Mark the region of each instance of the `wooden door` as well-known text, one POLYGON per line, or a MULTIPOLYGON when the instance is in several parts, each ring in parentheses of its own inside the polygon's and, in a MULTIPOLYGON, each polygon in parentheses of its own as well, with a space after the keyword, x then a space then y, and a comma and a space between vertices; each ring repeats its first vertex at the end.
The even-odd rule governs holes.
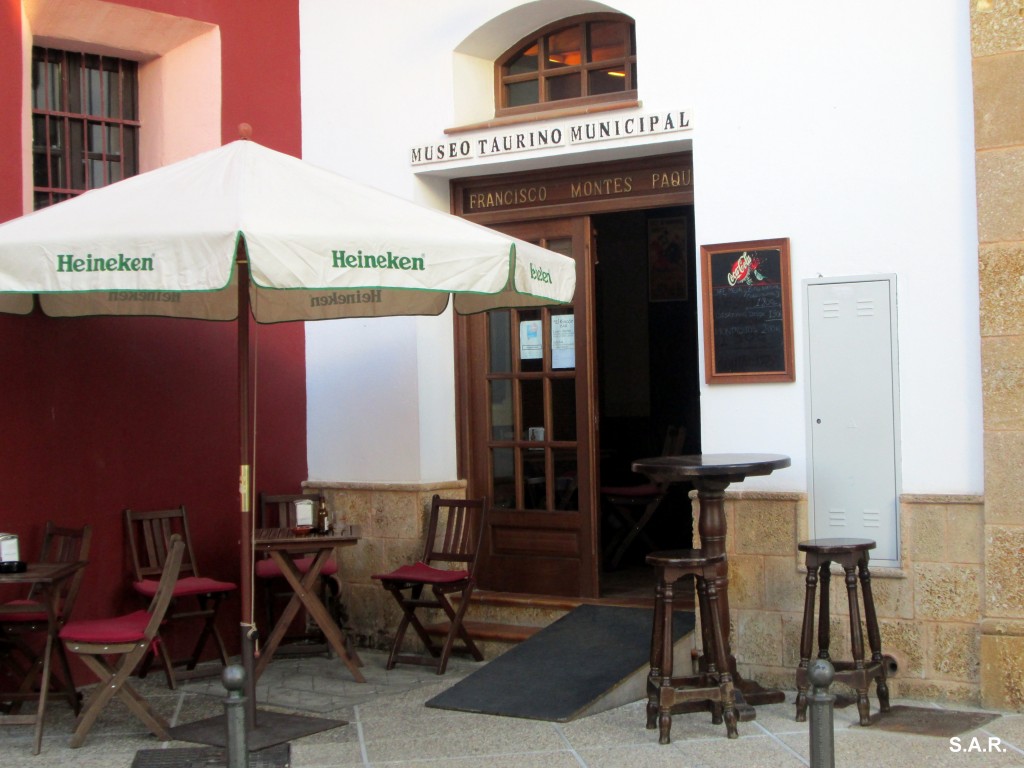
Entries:
POLYGON ((459 319, 460 401, 461 468, 473 495, 487 495, 491 504, 490 520, 485 534, 479 576, 480 587, 492 590, 587 597, 597 595, 596 454, 596 399, 593 351, 592 278, 589 216, 500 226, 500 230, 572 257, 577 261, 577 288, 571 306, 501 310, 459 319))

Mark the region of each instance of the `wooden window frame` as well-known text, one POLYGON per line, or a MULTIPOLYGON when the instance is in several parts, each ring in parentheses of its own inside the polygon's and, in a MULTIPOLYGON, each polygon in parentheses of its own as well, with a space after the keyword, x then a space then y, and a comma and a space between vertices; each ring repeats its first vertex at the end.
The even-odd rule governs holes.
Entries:
POLYGON ((620 102, 636 102, 637 96, 635 77, 637 62, 635 46, 635 22, 628 16, 612 13, 580 15, 563 19, 543 27, 520 40, 501 55, 495 62, 495 118, 541 113, 569 108, 620 102), (626 37, 626 56, 590 62, 590 44, 587 32, 588 24, 594 22, 617 22, 628 26, 630 34, 626 37), (544 54, 546 38, 552 33, 579 26, 581 32, 582 52, 580 65, 562 65, 548 70, 544 65, 546 58, 544 54), (594 95, 587 94, 589 72, 608 68, 621 64, 625 73, 626 82, 624 91, 594 95), (545 101, 545 82, 550 78, 568 76, 579 73, 581 97, 545 101), (514 107, 506 106, 506 84, 538 81, 538 102, 514 107), (539 50, 537 71, 518 75, 507 75, 505 71, 509 60, 531 44, 536 44, 539 50))
POLYGON ((43 46, 33 46, 33 78, 39 60, 60 66, 59 79, 51 83, 61 89, 59 104, 55 101, 48 73, 44 83, 33 83, 32 102, 33 138, 33 190, 34 208, 39 209, 82 193, 137 174, 139 170, 139 136, 141 123, 139 117, 138 62, 117 57, 71 51, 43 46), (102 106, 97 110, 89 110, 87 94, 90 88, 85 79, 94 71, 100 71, 98 99, 102 106), (107 79, 101 75, 105 73, 116 73, 119 94, 114 108, 107 110, 111 100, 105 89, 107 79), (100 128, 101 148, 89 147, 89 131, 100 128), (108 144, 109 130, 115 130, 119 136, 117 150, 108 144), (120 163, 120 173, 117 178, 111 178, 108 167, 111 162, 120 163), (102 168, 102 177, 94 177, 91 166, 98 161, 102 168), (71 91, 79 91, 77 108, 72 109, 71 91), (55 178, 54 161, 60 157, 60 178, 55 178), (59 138, 57 142, 50 140, 56 124, 59 138), (131 89, 131 99, 124 99, 125 89, 131 89), (80 174, 72 173, 75 165, 81 165, 80 174), (43 136, 38 135, 36 126, 41 124, 43 136), (37 94, 41 95, 43 103, 37 104, 37 94), (78 141, 72 142, 73 131, 78 141), (38 183, 45 175, 46 183, 38 183))

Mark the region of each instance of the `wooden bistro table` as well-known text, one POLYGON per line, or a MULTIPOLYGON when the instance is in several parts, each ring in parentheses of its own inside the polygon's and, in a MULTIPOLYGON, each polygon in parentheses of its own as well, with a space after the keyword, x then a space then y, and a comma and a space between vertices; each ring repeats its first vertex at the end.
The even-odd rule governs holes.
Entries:
MULTIPOLYGON (((58 636, 62 622, 59 613, 60 585, 86 565, 85 561, 65 563, 28 563, 25 571, 17 573, 0 573, 0 584, 16 584, 39 585, 40 589, 38 603, 22 605, 4 606, 4 613, 37 613, 39 602, 44 606, 47 616, 47 630, 42 659, 43 663, 36 713, 32 715, 0 715, 0 725, 35 724, 33 755, 39 755, 47 701, 51 682, 52 658, 55 648, 62 665, 63 682, 69 702, 77 714, 78 700, 67 659, 58 636)), ((10 694, 21 699, 21 694, 10 694)))
POLYGON ((316 584, 325 563, 337 547, 354 546, 361 535, 357 525, 338 526, 330 534, 312 534, 297 536, 288 528, 270 528, 256 529, 254 539, 254 553, 266 552, 275 561, 294 593, 276 624, 256 663, 254 675, 257 680, 271 660, 301 606, 305 607, 324 635, 331 648, 346 665, 357 682, 366 682, 360 670, 358 661, 347 652, 345 636, 317 594, 316 584), (295 565, 295 556, 316 554, 308 571, 303 575, 295 565))
MULTIPOLYGON (((698 529, 702 548, 708 555, 726 554, 727 521, 724 508, 724 491, 731 483, 740 482, 748 477, 769 475, 775 470, 790 466, 790 458, 784 455, 765 454, 725 453, 655 457, 635 461, 632 466, 633 471, 646 475, 654 482, 692 482, 697 492, 699 507, 698 529)), ((731 673, 734 681, 738 719, 748 721, 756 718, 752 705, 783 702, 785 698, 783 691, 764 689, 757 682, 745 680, 738 674, 729 641, 729 621, 728 577, 718 582, 718 605, 731 673)))

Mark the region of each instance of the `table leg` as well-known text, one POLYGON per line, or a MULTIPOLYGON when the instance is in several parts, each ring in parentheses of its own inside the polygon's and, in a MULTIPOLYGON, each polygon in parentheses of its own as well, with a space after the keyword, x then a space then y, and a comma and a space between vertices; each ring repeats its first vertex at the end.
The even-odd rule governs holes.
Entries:
MULTIPOLYGON (((275 652, 283 639, 301 604, 298 592, 294 592, 285 608, 279 617, 266 642, 259 651, 254 674, 257 681, 266 667, 272 659, 275 652)), ((279 562, 283 572, 287 574, 287 566, 279 562)), ((276 553, 272 553, 271 557, 277 561, 276 553)))
POLYGON ((269 553, 281 569, 283 575, 293 589, 292 597, 279 618, 265 648, 261 654, 254 673, 258 679, 276 651, 300 606, 304 606, 323 632, 326 639, 337 655, 346 665, 357 682, 365 682, 365 678, 346 650, 344 636, 327 609, 319 599, 315 587, 322 568, 332 550, 327 548, 318 552, 305 576, 301 576, 291 557, 287 553, 273 550, 269 553))
MULTIPOLYGON (((58 615, 59 598, 58 583, 38 582, 42 589, 39 602, 45 607, 47 614, 47 632, 40 659, 41 667, 37 665, 39 661, 31 661, 25 672, 21 689, 13 694, 15 704, 19 704, 21 700, 32 696, 31 690, 35 682, 37 670, 40 675, 40 687, 35 714, 8 714, 0 716, 0 725, 33 725, 33 755, 40 754, 45 716, 53 673, 52 668, 52 659, 55 651, 59 651, 65 667, 65 686, 69 701, 76 708, 78 701, 58 636, 60 627, 58 615)), ((31 652, 25 655, 32 656, 31 652)))
POLYGON ((34 755, 38 755, 41 750, 41 744, 48 692, 50 686, 51 664, 54 643, 57 637, 58 629, 58 621, 57 617, 59 593, 55 585, 51 585, 46 590, 44 602, 47 612, 47 634, 43 652, 43 664, 34 735, 34 755))
MULTIPOLYGON (((784 702, 786 696, 782 691, 765 689, 754 681, 744 679, 737 671, 735 658, 731 650, 730 637, 731 626, 728 593, 728 576, 716 580, 718 595, 718 610, 731 674, 733 678, 737 712, 741 722, 755 719, 753 705, 784 702)), ((726 554, 727 519, 724 504, 724 492, 731 481, 712 478, 700 478, 693 481, 698 492, 699 510, 698 529, 701 541, 701 548, 709 555, 726 554)))

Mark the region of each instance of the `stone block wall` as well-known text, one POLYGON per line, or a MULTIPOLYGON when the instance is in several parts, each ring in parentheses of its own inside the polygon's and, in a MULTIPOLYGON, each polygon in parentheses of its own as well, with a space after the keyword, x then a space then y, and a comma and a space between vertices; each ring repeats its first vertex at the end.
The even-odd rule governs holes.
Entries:
POLYGON ((987 706, 1024 710, 1024 584, 1019 576, 1024 554, 1024 430, 1024 275, 1019 265, 1024 263, 1024 7, 1019 0, 971 0, 971 44, 973 79, 979 253, 981 360, 984 413, 985 511, 984 544, 984 619, 981 624, 982 699, 987 706))
MULTIPOLYGON (((1006 634, 988 616, 1002 604, 1019 605, 1013 561, 985 560, 992 557, 983 497, 904 495, 901 499, 901 568, 872 567, 872 584, 885 653, 895 658, 898 667, 890 682, 891 695, 1010 708, 1015 704, 994 704, 985 700, 982 670, 984 637, 1010 639, 1010 643, 993 648, 1002 688, 1013 690, 1014 681, 1023 676, 1011 652, 1018 635, 1006 634), (993 595, 985 587, 1004 579, 1008 587, 993 595)), ((727 551, 730 563, 731 639, 740 673, 764 685, 792 690, 799 649, 806 571, 796 542, 809 538, 806 495, 797 493, 737 492, 726 494, 725 509, 728 520, 727 551)), ((383 485, 309 482, 304 487, 325 494, 333 523, 359 524, 362 536, 359 545, 338 552, 346 625, 356 644, 364 647, 389 648, 401 611, 372 575, 415 560, 421 552, 432 495, 465 497, 465 482, 383 485)), ((842 576, 831 579, 832 651, 835 659, 850 659, 847 596, 842 576)), ((691 493, 697 531, 699 510, 691 493)))
MULTIPOLYGON (((980 704, 980 649, 983 603, 985 540, 984 509, 982 497, 905 495, 901 500, 901 568, 872 567, 872 588, 880 623, 883 651, 895 659, 898 667, 890 683, 891 695, 980 704)), ((809 538, 806 496, 797 493, 727 492, 725 506, 728 522, 729 591, 732 643, 740 674, 767 686, 794 690, 794 670, 798 664, 806 571, 796 543, 809 538)), ((832 576, 830 594, 833 658, 851 659, 847 596, 843 576, 832 576)), ((698 511, 694 498, 695 531, 698 511)))
POLYGON ((392 596, 371 575, 389 571, 403 564, 415 562, 422 554, 431 501, 434 494, 449 498, 465 498, 465 481, 416 484, 325 483, 309 482, 304 484, 305 490, 324 493, 332 522, 359 525, 362 536, 357 546, 341 548, 338 553, 339 572, 341 577, 341 598, 346 629, 357 646, 389 649, 401 612, 392 596))

